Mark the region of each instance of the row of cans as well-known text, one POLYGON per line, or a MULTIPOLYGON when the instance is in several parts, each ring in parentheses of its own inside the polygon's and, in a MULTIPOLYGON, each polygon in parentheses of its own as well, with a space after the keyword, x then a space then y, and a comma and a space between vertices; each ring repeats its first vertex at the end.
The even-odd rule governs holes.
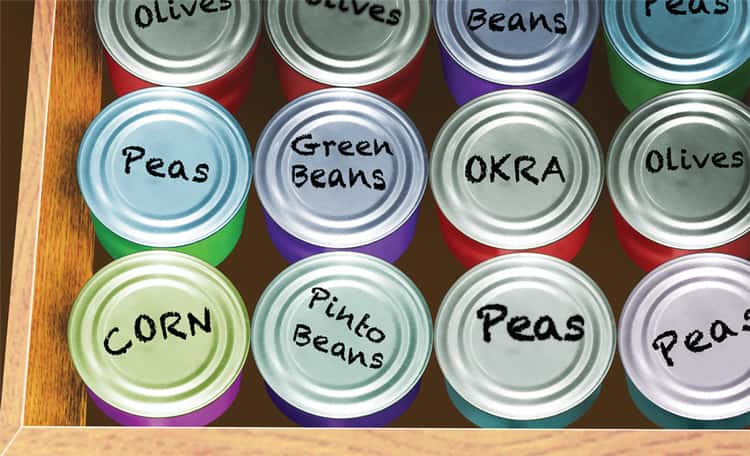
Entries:
POLYGON ((118 95, 155 85, 191 88, 210 96, 232 111, 237 110, 250 87, 262 22, 277 55, 278 77, 287 99, 328 87, 354 87, 372 91, 403 107, 408 104, 418 85, 423 55, 432 20, 439 41, 445 81, 458 105, 489 92, 513 87, 544 91, 571 103, 579 97, 586 82, 593 44, 601 20, 606 38, 613 86, 626 107, 631 110, 651 98, 676 89, 701 88, 722 92, 740 98, 750 86, 750 0, 706 0, 679 2, 668 0, 454 0, 298 0, 212 0, 196 2, 155 0, 151 1, 97 2, 95 18, 99 35, 106 50, 112 83, 118 95))
POLYGON ((490 259, 467 271, 446 293, 433 324, 428 305, 416 285, 396 267, 372 256, 351 252, 333 252, 314 255, 288 267, 269 284, 255 305, 251 321, 239 292, 220 271, 195 257, 171 251, 149 251, 126 256, 102 268, 82 289, 72 309, 67 331, 71 356, 93 402, 109 417, 124 425, 155 426, 206 425, 223 414, 237 396, 250 348, 271 400, 288 418, 304 426, 384 426, 403 414, 415 400, 434 346, 449 398, 466 419, 481 427, 565 427, 583 415, 597 399, 618 347, 632 401, 648 419, 660 426, 682 428, 739 428, 750 426, 750 363, 746 357, 750 327, 750 262, 735 256, 711 253, 692 254, 670 261, 652 271, 635 287, 624 306, 616 333, 614 315, 603 292, 584 272, 564 261, 540 254, 520 253, 490 259))

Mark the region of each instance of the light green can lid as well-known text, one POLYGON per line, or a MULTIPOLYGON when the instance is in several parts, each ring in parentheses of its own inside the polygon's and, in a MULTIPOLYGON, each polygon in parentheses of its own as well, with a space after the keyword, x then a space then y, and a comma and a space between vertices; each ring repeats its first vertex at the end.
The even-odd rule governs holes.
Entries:
POLYGON ((72 307, 68 325, 68 343, 73 362, 83 381, 94 394, 109 404, 127 413, 146 417, 161 418, 183 415, 197 410, 211 403, 230 387, 242 370, 249 350, 249 319, 245 305, 237 290, 223 274, 203 261, 181 253, 164 251, 148 251, 127 256, 111 263, 96 273, 82 289, 72 307))

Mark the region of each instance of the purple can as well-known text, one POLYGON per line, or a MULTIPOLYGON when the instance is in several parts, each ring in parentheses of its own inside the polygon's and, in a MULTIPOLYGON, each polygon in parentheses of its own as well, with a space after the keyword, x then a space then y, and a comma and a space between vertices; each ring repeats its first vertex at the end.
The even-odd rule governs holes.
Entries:
POLYGON ((329 251, 351 251, 369 254, 394 263, 407 248, 414 234, 420 205, 426 186, 428 169, 425 145, 417 129, 405 113, 392 103, 377 95, 357 89, 333 88, 309 93, 289 103, 274 116, 262 132, 257 144, 255 174, 257 192, 264 211, 267 230, 272 241, 283 257, 291 263, 312 255, 329 251))
POLYGON ((594 39, 597 33, 600 17, 599 0, 506 0, 502 1, 470 0, 434 0, 434 25, 441 44, 440 48, 445 79, 453 98, 460 105, 489 92, 506 89, 521 88, 545 92, 572 104, 579 98, 586 82, 594 39))

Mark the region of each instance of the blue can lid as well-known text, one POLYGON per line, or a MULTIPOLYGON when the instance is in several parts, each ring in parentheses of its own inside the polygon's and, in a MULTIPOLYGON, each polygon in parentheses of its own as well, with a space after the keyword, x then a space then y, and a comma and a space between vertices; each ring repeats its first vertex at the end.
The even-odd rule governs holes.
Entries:
POLYGON ((603 23, 606 35, 611 45, 621 58, 638 71, 654 79, 672 84, 696 84, 715 80, 732 72, 750 59, 750 0, 735 1, 721 0, 676 3, 661 1, 652 2, 618 1, 605 2, 603 12, 603 23))
POLYGON ((82 194, 93 216, 114 233, 132 242, 151 247, 174 247, 190 244, 206 238, 220 229, 242 208, 249 190, 251 178, 251 153, 249 144, 241 127, 229 112, 210 98, 187 89, 160 87, 137 91, 118 99, 102 110, 89 126, 80 144, 77 165, 78 182, 82 194))

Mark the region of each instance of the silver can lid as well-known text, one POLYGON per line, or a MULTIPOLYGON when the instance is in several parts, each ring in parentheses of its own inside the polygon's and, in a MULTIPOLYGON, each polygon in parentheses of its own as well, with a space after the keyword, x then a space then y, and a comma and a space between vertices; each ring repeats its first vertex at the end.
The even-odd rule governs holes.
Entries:
POLYGON ((377 2, 270 0, 267 4, 265 15, 266 28, 271 42, 284 61, 301 74, 322 84, 344 87, 356 87, 375 83, 386 79, 406 66, 417 54, 425 42, 430 26, 430 3, 426 0, 381 0, 377 2))
POLYGON ((591 46, 598 30, 600 15, 599 0, 512 0, 498 1, 476 0, 434 0, 434 24, 442 46, 455 61, 469 72, 481 78, 498 84, 515 85, 527 85, 547 81, 565 72, 581 59, 591 46))
POLYGON ((466 104, 450 117, 438 134, 431 152, 431 188, 439 207, 448 220, 465 235, 483 244, 504 249, 528 249, 547 245, 571 233, 589 216, 596 204, 603 184, 603 167, 598 140, 587 121, 571 106, 549 95, 529 90, 506 90, 485 95, 466 104))
POLYGON ((222 0, 200 0, 188 2, 156 0, 151 2, 128 0, 97 0, 95 10, 95 22, 100 39, 110 56, 121 66, 135 76, 153 84, 184 87, 202 84, 223 76, 243 60, 256 42, 259 35, 262 14, 260 1, 222 0))
POLYGON ((256 364, 263 378, 273 391, 294 407, 318 416, 341 419, 362 417, 381 411, 404 397, 419 381, 428 363, 432 347, 432 322, 429 309, 421 293, 407 276, 390 264, 371 256, 349 252, 334 252, 311 256, 287 268, 269 284, 256 305, 251 326, 251 346, 256 364))
POLYGON ((385 237, 399 228, 410 217, 420 204, 427 183, 427 155, 420 133, 403 111, 382 97, 358 89, 332 88, 309 93, 287 104, 269 122, 259 137, 256 149, 256 191, 265 210, 285 231, 308 243, 331 248, 348 248, 369 244, 385 237))
POLYGON ((733 256, 710 253, 683 256, 664 264, 650 272, 634 289, 625 303, 619 322, 619 352, 626 374, 641 393, 657 406, 681 417, 699 420, 716 420, 734 417, 750 412, 750 360, 747 347, 750 340, 750 262, 733 256))
POLYGON ((245 203, 252 176, 250 147, 243 130, 231 114, 214 100, 188 89, 165 87, 156 87, 136 91, 119 98, 102 110, 89 126, 80 144, 77 162, 78 183, 83 197, 93 216, 115 234, 132 242, 151 247, 174 247, 187 245, 202 240, 223 228, 239 211, 245 203))
POLYGON ((610 367, 615 351, 615 324, 612 312, 603 292, 587 275, 573 265, 548 256, 528 253, 504 255, 484 262, 465 273, 448 291, 437 313, 435 329, 435 350, 438 362, 447 381, 459 395, 475 407, 494 416, 516 420, 533 420, 551 417, 567 411, 584 401, 599 387, 610 367))
POLYGON ((750 231, 750 109, 739 101, 718 93, 701 90, 685 90, 670 93, 651 100, 630 115, 619 128, 610 145, 607 168, 609 193, 617 210, 634 229, 650 240, 673 248, 693 250, 717 247, 737 239, 750 231))

